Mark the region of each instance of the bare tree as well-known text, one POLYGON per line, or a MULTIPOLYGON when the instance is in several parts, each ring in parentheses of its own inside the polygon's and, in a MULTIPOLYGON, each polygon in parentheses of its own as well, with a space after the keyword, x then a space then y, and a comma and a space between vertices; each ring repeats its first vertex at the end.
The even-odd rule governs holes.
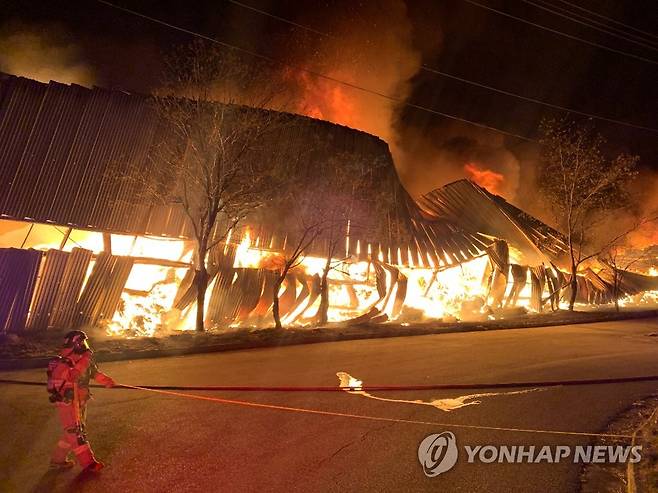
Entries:
POLYGON ((577 294, 577 271, 582 263, 600 254, 605 246, 616 243, 624 234, 618 235, 594 247, 593 227, 602 222, 610 212, 630 207, 630 201, 626 186, 636 174, 635 170, 639 157, 622 153, 611 159, 605 156, 603 150, 604 139, 589 126, 566 120, 547 119, 541 123, 541 169, 538 177, 540 190, 558 225, 566 236, 570 266, 570 288, 569 310, 573 310, 577 294))
POLYGON ((636 264, 651 259, 646 251, 633 251, 629 246, 625 244, 629 234, 639 229, 646 224, 652 223, 658 220, 658 214, 654 212, 651 216, 638 219, 622 235, 618 235, 613 241, 606 245, 600 253, 599 258, 608 268, 610 272, 610 280, 612 284, 612 293, 616 311, 620 311, 619 304, 619 299, 623 293, 622 288, 626 272, 636 264))
POLYGON ((289 272, 300 265, 311 248, 315 254, 324 256, 325 261, 320 278, 320 303, 315 322, 322 325, 328 321, 329 295, 329 273, 349 261, 343 248, 348 236, 364 237, 370 234, 379 235, 388 223, 387 216, 395 203, 394 192, 395 176, 388 160, 366 157, 354 152, 344 152, 323 160, 318 160, 305 172, 288 177, 287 193, 281 195, 277 204, 278 208, 287 212, 281 222, 289 233, 287 247, 273 293, 273 314, 276 328, 281 328, 278 300, 280 288, 289 272))
POLYGON ((284 223, 288 234, 282 257, 282 262, 276 272, 276 277, 272 293, 273 299, 272 312, 276 330, 283 330, 280 312, 280 299, 279 292, 290 271, 301 265, 309 249, 323 232, 327 226, 324 206, 318 198, 317 191, 306 187, 302 189, 294 186, 289 188, 285 197, 279 199, 287 201, 287 206, 283 206, 290 212, 284 223))
POLYGON ((196 245, 194 260, 197 301, 196 329, 203 332, 205 298, 209 281, 208 254, 216 245, 225 240, 229 232, 276 192, 278 180, 277 170, 265 157, 264 147, 286 123, 286 114, 267 110, 276 95, 275 91, 262 85, 263 73, 268 68, 247 63, 231 52, 212 44, 196 41, 175 51, 167 58, 163 86, 158 96, 153 98, 153 105, 163 124, 162 136, 151 151, 152 167, 142 179, 142 195, 154 202, 180 204, 188 219, 196 245))
POLYGON ((613 245, 602 254, 602 260, 609 266, 610 272, 610 277, 612 285, 612 293, 614 305, 617 312, 620 312, 619 302, 619 298, 621 294, 621 288, 623 281, 624 271, 630 268, 639 258, 631 260, 630 262, 622 262, 622 255, 625 249, 617 245, 613 245))
POLYGON ((393 204, 391 181, 386 179, 389 170, 386 162, 378 159, 368 160, 354 153, 343 153, 336 156, 330 163, 329 168, 321 179, 322 200, 324 204, 322 222, 324 226, 321 238, 325 247, 325 263, 320 279, 320 303, 315 322, 320 325, 328 323, 329 295, 329 275, 332 270, 339 269, 349 259, 339 254, 348 237, 364 237, 381 232, 382 223, 387 223, 386 216, 393 204))

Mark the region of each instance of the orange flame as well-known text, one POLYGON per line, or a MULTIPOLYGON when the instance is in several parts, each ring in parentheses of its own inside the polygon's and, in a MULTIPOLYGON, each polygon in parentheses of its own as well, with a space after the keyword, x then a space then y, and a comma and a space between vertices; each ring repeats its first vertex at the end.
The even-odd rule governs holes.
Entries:
MULTIPOLYGON (((300 113, 313 118, 325 120, 355 128, 360 128, 355 108, 355 102, 346 91, 344 87, 330 81, 314 77, 303 71, 288 69, 283 76, 285 81, 294 83, 298 86, 301 94, 296 110, 300 113)), ((345 75, 329 74, 338 78, 345 78, 345 75)))
POLYGON ((634 248, 642 249, 654 245, 658 245, 658 227, 655 221, 644 225, 636 231, 634 231, 629 235, 628 244, 634 248))
POLYGON ((464 165, 464 170, 468 178, 477 184, 485 188, 490 192, 496 194, 500 194, 504 179, 503 175, 494 171, 480 167, 473 163, 468 163, 464 165))

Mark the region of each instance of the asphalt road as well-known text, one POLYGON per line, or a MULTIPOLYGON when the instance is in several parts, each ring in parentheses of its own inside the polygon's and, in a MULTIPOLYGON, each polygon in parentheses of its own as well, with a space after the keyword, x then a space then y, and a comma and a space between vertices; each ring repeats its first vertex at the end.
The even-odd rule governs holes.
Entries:
MULTIPOLYGON (((648 394, 658 391, 658 382, 615 385, 558 387, 524 393, 482 396, 479 403, 448 412, 423 404, 377 400, 345 393, 264 393, 232 392, 196 394, 332 412, 437 423, 423 424, 372 420, 243 406, 130 390, 97 390, 88 410, 88 433, 97 455, 108 465, 98 476, 81 475, 78 468, 60 473, 48 469, 49 452, 57 441, 58 428, 44 388, 0 385, 0 491, 172 492, 177 491, 403 491, 571 492, 578 491, 580 466, 567 462, 556 464, 467 464, 462 454, 455 468, 435 478, 425 478, 417 458, 418 445, 428 434, 451 430, 461 445, 574 445, 591 443, 592 437, 457 427, 463 425, 556 431, 599 432, 611 418, 648 394)), ((339 342, 106 364, 102 368, 119 382, 137 385, 337 385, 336 371, 345 371, 369 384, 416 384, 599 378, 658 373, 658 338, 646 335, 658 331, 658 319, 541 328, 339 342)), ((485 389, 474 391, 404 391, 372 394, 389 399, 430 401, 492 391, 485 389)), ((43 371, 0 373, 1 378, 43 379, 43 371)))

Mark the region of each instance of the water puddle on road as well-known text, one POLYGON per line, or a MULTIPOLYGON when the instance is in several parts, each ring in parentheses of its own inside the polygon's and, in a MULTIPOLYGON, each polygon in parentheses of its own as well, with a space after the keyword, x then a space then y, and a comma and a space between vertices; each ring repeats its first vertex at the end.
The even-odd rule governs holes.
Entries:
POLYGON ((345 389, 346 393, 359 395, 376 400, 390 402, 430 406, 443 411, 448 412, 468 406, 481 404, 481 398, 500 396, 524 394, 538 391, 546 389, 535 388, 517 391, 481 393, 460 396, 442 399, 437 399, 429 401, 417 400, 392 399, 375 396, 365 391, 360 390, 363 386, 363 382, 345 372, 340 371, 336 373, 339 380, 340 387, 345 389))

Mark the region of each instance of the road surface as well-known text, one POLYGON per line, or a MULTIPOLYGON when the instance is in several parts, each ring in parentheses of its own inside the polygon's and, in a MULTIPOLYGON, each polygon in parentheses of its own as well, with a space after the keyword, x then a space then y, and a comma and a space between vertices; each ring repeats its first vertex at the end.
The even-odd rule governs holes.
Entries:
MULTIPOLYGON (((604 429, 608 421, 639 399, 658 390, 658 381, 618 385, 556 387, 529 392, 458 399, 468 394, 496 392, 492 390, 372 392, 379 400, 343 392, 306 393, 198 392, 194 394, 336 413, 318 414, 228 404, 132 390, 98 389, 88 411, 88 433, 93 447, 108 467, 96 476, 81 475, 78 468, 60 473, 48 469, 49 452, 57 440, 58 427, 44 388, 0 385, 0 491, 170 492, 175 491, 343 491, 570 492, 578 490, 580 466, 568 462, 557 464, 467 464, 462 455, 453 469, 432 479, 425 476, 417 458, 418 445, 428 434, 452 430, 460 445, 575 445, 592 443, 593 437, 488 429, 501 428, 594 433, 604 429), (430 401, 435 399, 453 399, 441 402, 472 404, 448 412, 426 404, 390 401, 430 401), (338 414, 384 417, 393 421, 361 419, 338 414), (419 421, 439 424, 407 423, 398 420, 419 421), (485 428, 463 428, 458 425, 480 426, 485 428)), ((568 326, 338 342, 103 364, 103 370, 122 383, 140 385, 338 385, 337 372, 346 372, 368 384, 388 385, 522 381, 619 377, 658 373, 658 338, 647 335, 658 330, 658 318, 568 326)), ((0 378, 44 379, 44 372, 32 370, 0 374, 0 378)))

